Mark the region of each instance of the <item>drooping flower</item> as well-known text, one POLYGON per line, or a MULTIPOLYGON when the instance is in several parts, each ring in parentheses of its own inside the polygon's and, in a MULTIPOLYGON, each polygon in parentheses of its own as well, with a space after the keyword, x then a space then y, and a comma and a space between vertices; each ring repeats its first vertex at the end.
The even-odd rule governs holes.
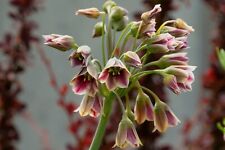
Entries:
POLYGON ((194 76, 193 72, 196 68, 196 66, 182 65, 174 65, 165 69, 165 73, 164 78, 165 84, 169 86, 169 87, 174 93, 179 94, 181 92, 191 91, 192 89, 191 85, 194 81, 194 76))
POLYGON ((174 24, 175 27, 179 29, 183 29, 189 31, 189 32, 193 32, 194 31, 193 27, 188 25, 186 22, 179 18, 177 19, 176 20, 174 24))
POLYGON ((154 131, 157 130, 160 132, 164 132, 166 131, 168 127, 172 127, 177 126, 180 121, 175 115, 167 104, 161 101, 157 101, 155 104, 154 109, 154 124, 155 128, 154 131))
POLYGON ((183 52, 184 53, 179 52, 181 53, 175 53, 164 55, 157 61, 157 65, 161 67, 162 68, 167 67, 173 65, 187 65, 188 61, 187 53, 183 52))
POLYGON ((102 34, 106 33, 105 32, 105 27, 103 26, 103 22, 97 22, 94 27, 92 34, 93 39, 94 38, 102 36, 102 34))
POLYGON ((153 9, 147 12, 144 12, 141 16, 141 18, 145 24, 148 24, 151 20, 151 19, 155 18, 156 15, 160 12, 161 12, 162 8, 161 10, 160 4, 156 5, 155 5, 153 9))
POLYGON ((119 124, 118 130, 117 132, 115 145, 112 147, 116 147, 117 146, 121 148, 125 148, 129 146, 130 146, 134 148, 141 146, 142 144, 139 138, 136 130, 135 127, 130 119, 125 115, 123 115, 123 117, 119 124))
POLYGON ((152 104, 150 99, 147 94, 146 94, 142 91, 138 93, 136 100, 135 109, 134 107, 134 112, 135 120, 136 120, 138 124, 142 124, 145 120, 152 121, 153 121, 153 104, 152 104))
POLYGON ((161 34, 153 36, 153 37, 146 41, 146 44, 148 44, 148 49, 152 50, 151 51, 151 52, 158 53, 164 53, 170 51, 174 51, 178 45, 177 40, 173 36, 168 33, 163 33, 165 34, 161 34))
POLYGON ((74 14, 79 15, 83 15, 89 18, 93 18, 96 19, 100 16, 101 12, 96 8, 88 8, 86 9, 81 9, 75 12, 77 13, 74 14))
POLYGON ((87 95, 84 96, 80 105, 74 112, 80 112, 78 113, 82 116, 85 116, 90 115, 91 117, 95 117, 95 118, 99 116, 101 112, 102 106, 103 105, 102 102, 102 97, 100 95, 96 94, 94 97, 87 95))
POLYGON ((69 59, 71 63, 72 68, 73 67, 82 65, 80 66, 82 66, 86 63, 86 59, 87 59, 91 52, 91 51, 90 47, 89 47, 85 45, 83 46, 78 47, 78 49, 71 53, 70 57, 69 55, 69 59))
POLYGON ((93 70, 90 71, 87 67, 83 67, 81 71, 71 80, 70 84, 72 85, 72 89, 75 94, 82 95, 86 94, 93 97, 96 93, 98 90, 97 73, 97 71, 93 70))
POLYGON ((168 33, 175 37, 179 37, 188 36, 190 33, 188 30, 176 28, 176 27, 169 26, 165 26, 161 29, 160 33, 168 33))
POLYGON ((44 44, 57 49, 62 51, 66 51, 71 49, 75 47, 76 47, 75 41, 74 41, 73 37, 66 35, 51 34, 49 35, 43 35, 44 41, 45 39, 44 44))
POLYGON ((129 77, 131 76, 129 71, 128 71, 126 67, 122 62, 122 61, 114 57, 115 58, 111 58, 107 63, 105 67, 100 74, 98 78, 101 83, 106 83, 107 88, 111 91, 117 88, 117 87, 121 88, 125 88, 128 87, 129 81, 129 77))
POLYGON ((124 62, 128 65, 133 67, 140 68, 142 65, 141 61, 139 57, 136 53, 131 51, 126 51, 128 52, 124 53, 124 62))

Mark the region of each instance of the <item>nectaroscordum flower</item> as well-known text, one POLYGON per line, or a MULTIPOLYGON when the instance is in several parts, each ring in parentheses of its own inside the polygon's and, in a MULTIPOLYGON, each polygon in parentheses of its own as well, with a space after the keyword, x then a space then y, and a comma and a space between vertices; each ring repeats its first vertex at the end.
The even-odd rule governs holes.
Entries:
POLYGON ((162 8, 161 10, 160 4, 156 5, 155 5, 153 9, 147 12, 145 12, 141 15, 141 19, 143 20, 145 24, 148 24, 160 11, 161 13, 162 8))
POLYGON ((128 65, 133 67, 140 68, 142 65, 141 61, 139 57, 136 53, 131 51, 126 51, 128 52, 124 53, 124 62, 128 65))
POLYGON ((98 78, 101 83, 106 83, 107 88, 111 91, 117 88, 117 87, 121 88, 125 88, 128 87, 129 81, 130 73, 126 67, 121 60, 118 59, 114 57, 115 58, 111 58, 107 63, 105 67, 100 74, 98 78))
POLYGON ((96 71, 90 71, 87 67, 83 67, 81 71, 71 80, 70 84, 72 85, 72 89, 75 94, 82 95, 86 94, 93 97, 96 93, 98 90, 97 73, 96 71))
POLYGON ((85 116, 90 115, 91 117, 95 117, 95 118, 99 116, 101 111, 102 105, 102 97, 97 94, 94 97, 87 95, 84 96, 80 105, 74 112, 80 112, 78 113, 82 116, 85 116))
POLYGON ((145 120, 152 121, 153 121, 153 104, 152 104, 150 99, 149 96, 142 91, 140 91, 137 96, 134 111, 135 120, 136 120, 138 124, 142 124, 145 120))
POLYGON ((192 86, 191 85, 194 81, 194 76, 193 71, 195 70, 196 66, 182 65, 173 65, 165 69, 165 73, 169 75, 170 76, 164 75, 164 80, 166 84, 174 93, 179 94, 181 92, 191 91, 192 90, 192 86))
POLYGON ((87 57, 89 56, 91 51, 90 47, 89 47, 85 45, 83 46, 77 47, 79 48, 72 53, 71 54, 69 57, 69 59, 71 63, 72 67, 78 66, 82 65, 81 66, 85 64, 86 62, 87 57))
POLYGON ((168 127, 173 127, 178 125, 179 122, 180 124, 180 120, 177 118, 168 105, 161 101, 157 101, 155 104, 154 109, 154 124, 155 128, 154 131, 157 130, 160 132, 164 132, 166 131, 168 127))
POLYGON ((133 148, 141 146, 142 144, 139 138, 136 130, 135 127, 130 119, 125 115, 123 115, 123 117, 120 123, 119 124, 118 130, 117 132, 115 145, 112 147, 116 147, 117 146, 121 148, 125 148, 129 146, 133 147, 133 148))
POLYGON ((49 35, 43 35, 44 41, 45 39, 44 44, 57 49, 62 51, 66 51, 71 49, 75 47, 76 47, 76 45, 74 41, 73 37, 66 35, 51 34, 49 35))
POLYGON ((77 11, 76 11, 75 15, 83 15, 89 18, 93 18, 96 19, 100 16, 101 12, 96 8, 89 8, 85 9, 80 9, 77 11))

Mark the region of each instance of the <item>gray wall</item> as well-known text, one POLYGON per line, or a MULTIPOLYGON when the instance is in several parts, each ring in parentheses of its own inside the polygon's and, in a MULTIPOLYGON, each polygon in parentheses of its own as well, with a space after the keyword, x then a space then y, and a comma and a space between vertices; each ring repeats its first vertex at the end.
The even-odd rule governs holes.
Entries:
MULTIPOLYGON (((56 103, 57 95, 48 85, 49 80, 44 67, 40 60, 35 47, 31 57, 32 64, 21 78, 24 84, 25 92, 21 95, 21 99, 28 103, 28 110, 41 127, 47 130, 50 137, 50 143, 54 150, 63 150, 65 146, 65 142, 69 141, 73 142, 73 138, 68 133, 66 127, 68 123, 67 118, 63 111, 59 109, 56 103)), ((193 85, 193 91, 189 93, 185 93, 177 96, 169 92, 171 105, 172 108, 179 118, 183 121, 191 116, 195 113, 197 101, 200 99, 201 95, 200 85, 202 72, 207 63, 208 52, 210 49, 209 41, 211 25, 209 27, 209 22, 210 16, 208 11, 202 1, 191 0, 191 6, 188 8, 182 4, 179 10, 173 15, 176 17, 182 18, 194 27, 196 31, 192 35, 190 39, 190 44, 191 48, 187 51, 192 65, 197 65, 198 67, 195 73, 196 77, 196 81, 193 85)), ((101 7, 102 0, 46 0, 44 3, 44 9, 39 14, 34 16, 33 18, 38 21, 39 25, 38 35, 53 33, 64 34, 68 34, 74 36, 76 40, 80 45, 88 43, 88 44, 92 49, 93 55, 100 59, 99 57, 100 49, 100 41, 95 39, 91 39, 92 26, 96 21, 74 16, 74 11, 80 8, 87 8, 93 6, 101 7)), ((67 59, 69 53, 59 53, 50 48, 43 46, 48 57, 51 58, 53 68, 58 78, 58 83, 64 83, 70 81, 75 71, 71 68, 67 59)), ((35 134, 33 129, 29 126, 23 118, 17 117, 16 121, 22 134, 21 144, 19 142, 19 149, 24 150, 41 150, 41 145, 39 137, 35 134)), ((9 30, 13 27, 5 16, 8 9, 7 0, 3 1, 0 1, 0 35, 2 35, 5 30, 9 30)), ((181 144, 181 137, 179 128, 170 128, 161 141, 163 143, 171 143, 179 148, 181 144)), ((141 10, 143 4, 136 0, 117 0, 118 3, 127 8, 130 12, 134 12, 136 10, 141 10)), ((73 95, 71 91, 68 100, 79 102, 82 97, 73 95)), ((181 127, 182 123, 178 126, 181 127)))

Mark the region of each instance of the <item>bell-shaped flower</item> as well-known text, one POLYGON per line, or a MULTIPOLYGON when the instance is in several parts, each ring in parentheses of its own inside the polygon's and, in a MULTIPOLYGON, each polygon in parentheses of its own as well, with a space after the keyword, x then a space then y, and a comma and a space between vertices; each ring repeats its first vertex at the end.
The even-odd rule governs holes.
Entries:
POLYGON ((90 115, 91 117, 95 117, 95 118, 99 116, 100 115, 103 103, 102 97, 100 95, 96 94, 94 97, 87 95, 84 96, 79 107, 75 110, 73 111, 76 112, 80 112, 78 113, 82 116, 85 116, 90 115))
POLYGON ((172 65, 187 65, 188 61, 187 53, 183 52, 184 53, 179 52, 181 53, 175 53, 164 55, 158 60, 157 61, 157 65, 162 68, 168 67, 172 65))
POLYGON ((71 63, 72 67, 78 66, 82 66, 86 63, 86 59, 87 59, 91 52, 91 51, 90 47, 89 47, 85 45, 83 46, 78 47, 78 49, 71 53, 71 56, 70 54, 69 59, 71 63))
POLYGON ((176 28, 176 27, 169 26, 165 26, 161 29, 160 33, 168 33, 175 37, 179 37, 188 36, 190 33, 188 30, 176 28))
POLYGON ((166 131, 168 127, 173 127, 177 126, 180 121, 175 115, 167 104, 161 101, 157 101, 155 104, 154 109, 154 124, 155 128, 154 131, 157 130, 160 132, 164 132, 166 131))
POLYGON ((140 91, 137 96, 134 111, 135 120, 136 120, 138 124, 142 124, 145 120, 152 121, 153 121, 153 105, 148 95, 146 94, 142 91, 140 91))
POLYGON ((141 61, 139 57, 136 53, 131 51, 127 51, 123 56, 125 56, 123 58, 125 63, 130 66, 137 68, 140 68, 142 65, 141 61))
POLYGON ((193 72, 196 68, 196 66, 182 65, 174 65, 165 69, 164 82, 174 93, 179 94, 181 92, 191 91, 192 90, 192 86, 191 85, 194 81, 194 76, 193 72), (171 76, 168 76, 169 75, 171 76))
POLYGON ((82 95, 86 94, 93 97, 96 93, 98 90, 97 74, 97 70, 96 68, 92 67, 90 70, 89 67, 83 67, 81 71, 71 80, 70 84, 72 85, 72 89, 75 94, 82 95), (92 70, 95 69, 96 69, 96 70, 92 70))
POLYGON ((128 87, 129 81, 130 76, 131 76, 129 71, 128 71, 126 67, 122 62, 122 61, 114 57, 109 60, 108 61, 105 67, 100 74, 98 78, 101 83, 106 83, 107 88, 111 91, 117 88, 117 87, 121 88, 125 88, 128 87))
POLYGON ((189 32, 193 32, 194 31, 193 27, 188 25, 186 22, 179 18, 177 19, 176 20, 174 24, 175 27, 179 29, 183 29, 189 31, 189 32))
POLYGON ((125 115, 123 115, 123 117, 119 124, 118 130, 117 132, 115 145, 112 147, 116 147, 117 146, 121 148, 125 148, 129 146, 130 146, 134 148, 141 146, 142 144, 139 138, 136 130, 135 127, 130 119, 125 115))
POLYGON ((160 12, 161 12, 162 8, 161 10, 160 4, 156 5, 155 5, 153 9, 147 12, 145 12, 141 15, 141 19, 142 19, 144 23, 148 24, 151 20, 151 19, 155 18, 156 15, 160 12))
POLYGON ((44 40, 44 44, 57 49, 62 51, 66 51, 71 49, 75 47, 77 47, 77 45, 76 45, 74 40, 73 37, 66 35, 51 34, 49 35, 43 35, 44 40))
POLYGON ((96 8, 88 8, 86 9, 81 9, 77 11, 76 11, 75 15, 81 15, 85 16, 89 18, 93 18, 96 19, 101 15, 101 12, 96 8))
POLYGON ((150 38, 146 41, 146 44, 148 44, 148 48, 151 52, 156 53, 164 53, 170 51, 174 51, 178 45, 177 40, 173 36, 168 33, 166 33, 162 34, 156 35, 150 38))

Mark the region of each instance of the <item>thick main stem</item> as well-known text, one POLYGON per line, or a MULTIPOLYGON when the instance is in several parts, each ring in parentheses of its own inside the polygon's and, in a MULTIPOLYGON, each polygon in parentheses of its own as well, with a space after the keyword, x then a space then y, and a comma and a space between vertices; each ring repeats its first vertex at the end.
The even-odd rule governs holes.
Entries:
POLYGON ((100 120, 96 131, 92 142, 90 147, 89 150, 99 150, 99 148, 101 145, 102 140, 105 132, 106 126, 110 116, 111 111, 114 98, 114 94, 112 93, 110 93, 108 97, 105 99, 103 107, 103 112, 102 112, 100 120))

